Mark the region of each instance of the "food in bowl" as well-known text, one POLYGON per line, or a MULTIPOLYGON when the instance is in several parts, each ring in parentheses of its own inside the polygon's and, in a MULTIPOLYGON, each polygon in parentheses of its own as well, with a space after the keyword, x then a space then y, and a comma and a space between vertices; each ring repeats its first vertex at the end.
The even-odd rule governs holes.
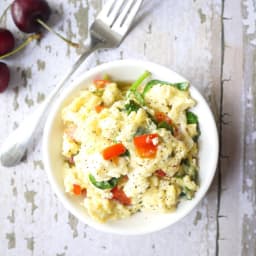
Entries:
POLYGON ((83 197, 83 205, 91 217, 100 222, 105 222, 111 220, 126 218, 140 211, 148 211, 167 212, 174 211, 179 203, 185 199, 192 199, 199 187, 198 172, 198 140, 200 133, 198 118, 190 109, 196 105, 196 101, 190 95, 188 82, 170 83, 158 80, 150 79, 151 74, 147 71, 130 86, 126 84, 112 81, 107 77, 93 82, 67 105, 62 109, 62 120, 64 125, 62 149, 62 154, 65 160, 63 169, 65 191, 71 195, 83 197))

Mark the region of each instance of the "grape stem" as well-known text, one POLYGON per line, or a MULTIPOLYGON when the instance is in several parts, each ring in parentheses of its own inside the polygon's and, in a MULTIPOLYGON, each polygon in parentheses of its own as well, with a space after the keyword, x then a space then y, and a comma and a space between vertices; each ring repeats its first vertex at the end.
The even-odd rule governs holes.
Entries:
POLYGON ((50 32, 54 33, 57 36, 63 40, 69 45, 76 48, 79 48, 79 44, 71 41, 71 40, 68 39, 63 36, 57 32, 55 31, 44 22, 40 19, 37 19, 36 21, 47 30, 50 32))
POLYGON ((13 50, 1 56, 0 55, 0 60, 11 56, 18 52, 28 45, 28 44, 34 40, 37 40, 41 38, 41 34, 33 34, 28 37, 27 38, 23 43, 13 50))

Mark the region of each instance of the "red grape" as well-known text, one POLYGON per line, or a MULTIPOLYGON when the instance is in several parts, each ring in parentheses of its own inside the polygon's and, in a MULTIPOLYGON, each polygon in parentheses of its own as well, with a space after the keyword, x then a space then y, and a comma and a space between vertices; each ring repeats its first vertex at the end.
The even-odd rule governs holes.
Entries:
POLYGON ((0 92, 1 92, 5 91, 8 86, 10 78, 10 72, 8 67, 5 63, 1 62, 0 63, 0 92))
POLYGON ((0 55, 3 55, 13 50, 15 44, 15 40, 12 34, 9 30, 2 28, 0 28, 0 55))
POLYGON ((38 32, 40 28, 40 24, 36 21, 39 19, 45 22, 49 19, 51 12, 50 8, 48 4, 45 0, 16 0, 12 3, 11 8, 11 12, 14 22, 19 29, 24 32, 29 33, 38 32))

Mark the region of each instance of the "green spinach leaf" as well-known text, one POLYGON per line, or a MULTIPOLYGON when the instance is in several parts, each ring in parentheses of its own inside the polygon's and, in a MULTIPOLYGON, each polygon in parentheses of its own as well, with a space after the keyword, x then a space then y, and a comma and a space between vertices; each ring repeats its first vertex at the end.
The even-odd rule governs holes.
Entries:
POLYGON ((129 101, 128 103, 124 105, 125 109, 125 110, 128 114, 128 115, 133 111, 137 112, 140 107, 141 109, 141 106, 133 100, 129 100, 129 101))
POLYGON ((114 178, 114 177, 111 179, 107 181, 97 181, 93 175, 91 174, 89 174, 89 179, 94 186, 100 189, 111 189, 117 185, 118 179, 119 178, 114 178))
POLYGON ((159 80, 152 80, 148 82, 144 88, 143 92, 142 93, 143 98, 147 92, 154 86, 158 84, 165 85, 173 86, 174 87, 182 91, 184 91, 188 90, 189 86, 189 83, 187 82, 175 83, 171 83, 159 80))
POLYGON ((173 132, 173 127, 171 125, 164 121, 160 121, 162 122, 158 123, 157 127, 160 128, 164 128, 170 131, 171 131, 172 135, 174 131, 173 132))
POLYGON ((186 112, 187 124, 197 124, 198 123, 198 119, 197 115, 193 114, 195 113, 188 111, 186 112))

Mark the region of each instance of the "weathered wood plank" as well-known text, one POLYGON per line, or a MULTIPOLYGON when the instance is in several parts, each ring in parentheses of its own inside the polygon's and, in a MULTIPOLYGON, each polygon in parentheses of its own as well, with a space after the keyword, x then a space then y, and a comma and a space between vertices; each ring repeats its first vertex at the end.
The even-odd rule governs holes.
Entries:
MULTIPOLYGON (((213 184, 208 194, 198 207, 180 222, 158 233, 137 237, 123 237, 101 233, 80 222, 65 210, 52 192, 43 168, 40 145, 35 145, 28 154, 26 162, 14 168, 8 169, 0 167, 0 185, 1 189, 0 198, 0 255, 85 255, 114 255, 214 255, 216 250, 217 179, 213 184)), ((118 49, 100 51, 89 58, 78 73, 98 64, 116 59, 136 58, 150 60, 172 68, 186 77, 206 96, 218 120, 220 92, 221 54, 221 20, 222 0, 205 1, 201 0, 188 0, 184 1, 164 0, 162 1, 145 1, 138 23, 118 49)), ((23 118, 35 108, 51 90, 56 83, 82 51, 72 49, 61 42, 53 35, 46 33, 38 46, 34 43, 20 54, 7 61, 13 66, 12 73, 11 89, 0 96, 0 105, 3 112, 0 116, 1 129, 0 136, 0 142, 5 138, 6 134, 19 125, 23 118)), ((74 40, 84 44, 87 38, 88 28, 103 3, 99 0, 70 0, 66 3, 55 0, 48 3, 55 9, 51 18, 50 23, 74 40)), ((3 23, 16 33, 17 31, 9 16, 3 23)), ((5 0, 0 6, 7 6, 10 1, 5 0)), ((22 33, 18 33, 16 37, 22 37, 22 33)))
POLYGON ((255 174, 255 139, 254 135, 255 131, 255 94, 254 90, 255 78, 255 17, 256 12, 255 5, 255 1, 233 1, 225 0, 223 21, 224 27, 224 54, 222 84, 222 125, 221 123, 222 137, 221 168, 221 191, 219 215, 219 235, 218 239, 219 255, 252 255, 256 255, 256 242, 255 238, 256 230, 256 222, 255 193, 256 189, 255 174))
POLYGON ((243 169, 241 193, 240 199, 241 201, 241 218, 240 216, 242 238, 241 242, 242 255, 256 255, 256 196, 256 177, 255 173, 256 159, 255 135, 256 111, 256 93, 255 89, 256 77, 256 30, 255 26, 256 18, 256 2, 247 0, 248 1, 242 1, 242 19, 244 27, 243 28, 243 39, 244 47, 243 51, 244 55, 244 65, 243 69, 244 73, 244 103, 243 101, 244 109, 244 137, 243 145, 244 149, 243 160, 243 169))
POLYGON ((224 32, 223 37, 223 59, 222 80, 221 125, 220 123, 221 137, 221 152, 220 169, 221 167, 219 190, 220 188, 220 206, 218 214, 219 230, 218 239, 219 255, 226 255, 227 252, 232 255, 236 255, 240 250, 240 242, 241 236, 239 220, 239 211, 238 209, 241 184, 242 158, 242 141, 243 125, 241 122, 243 101, 242 103, 242 91, 243 78, 242 69, 242 32, 240 6, 239 1, 225 1, 223 17, 223 26, 224 32))

